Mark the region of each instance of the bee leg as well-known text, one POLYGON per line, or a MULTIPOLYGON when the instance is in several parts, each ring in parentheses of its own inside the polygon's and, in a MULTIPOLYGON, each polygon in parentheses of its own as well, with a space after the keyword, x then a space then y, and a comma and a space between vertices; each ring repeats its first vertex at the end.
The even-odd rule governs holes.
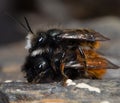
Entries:
POLYGON ((61 68, 61 73, 63 77, 62 85, 65 86, 66 86, 66 81, 68 78, 68 76, 64 73, 64 69, 65 65, 64 63, 61 63, 60 70, 61 68))
POLYGON ((45 71, 40 73, 33 79, 32 83, 39 83, 40 82, 42 77, 44 76, 45 72, 45 71))
POLYGON ((51 58, 51 65, 54 71, 57 72, 55 63, 54 58, 54 56, 52 60, 51 58))
POLYGON ((66 81, 68 78, 68 76, 64 73, 65 63, 64 64, 65 58, 65 53, 63 53, 62 58, 60 62, 60 70, 63 77, 63 85, 65 86, 66 85, 66 81))
POLYGON ((63 75, 65 80, 69 78, 67 76, 64 72, 65 63, 64 65, 64 63, 61 63, 60 67, 62 75, 63 75))
POLYGON ((87 74, 87 63, 85 54, 82 48, 79 46, 78 49, 80 54, 83 59, 84 67, 85 72, 85 76, 87 76, 88 72, 87 74))

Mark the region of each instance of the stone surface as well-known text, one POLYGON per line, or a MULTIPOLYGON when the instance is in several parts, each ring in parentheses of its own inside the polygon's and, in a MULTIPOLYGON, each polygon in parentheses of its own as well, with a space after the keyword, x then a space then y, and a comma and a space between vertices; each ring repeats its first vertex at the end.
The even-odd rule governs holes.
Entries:
POLYGON ((7 95, 4 93, 0 91, 0 103, 9 103, 9 99, 7 95))
POLYGON ((91 86, 99 88, 101 92, 99 93, 90 91, 87 89, 82 89, 78 88, 73 85, 74 86, 69 86, 63 87, 60 83, 38 84, 31 84, 24 82, 15 82, 1 83, 0 86, 0 90, 1 90, 7 94, 9 98, 10 102, 11 103, 38 103, 36 102, 41 103, 101 103, 105 101, 107 101, 107 103, 119 103, 120 99, 120 80, 118 79, 110 80, 112 79, 98 80, 86 80, 80 79, 80 80, 73 81, 78 84, 79 83, 86 83, 91 86))

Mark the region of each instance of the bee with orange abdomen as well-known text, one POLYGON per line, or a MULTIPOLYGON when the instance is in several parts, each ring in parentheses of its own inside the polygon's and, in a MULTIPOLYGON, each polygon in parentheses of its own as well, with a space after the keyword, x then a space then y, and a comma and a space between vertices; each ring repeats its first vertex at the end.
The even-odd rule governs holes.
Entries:
POLYGON ((103 57, 98 54, 95 50, 99 47, 99 42, 108 40, 110 40, 99 33, 93 30, 85 29, 50 29, 46 31, 42 31, 35 33, 32 31, 26 18, 25 19, 26 23, 30 33, 27 36, 27 43, 26 48, 29 50, 28 55, 24 64, 22 70, 25 74, 26 79, 27 77, 28 82, 32 82, 37 83, 44 82, 59 81, 64 80, 64 81, 69 78, 73 79, 80 78, 85 78, 100 79, 105 74, 106 70, 111 68, 114 69, 119 68, 103 57))
MULTIPOLYGON (((102 78, 106 72, 106 69, 115 69, 119 68, 119 67, 108 60, 94 51, 95 50, 87 50, 83 49, 84 53, 85 53, 87 66, 88 67, 84 68, 84 64, 83 63, 84 59, 80 56, 79 51, 77 51, 77 58, 78 59, 74 60, 68 62, 67 60, 65 67, 65 71, 64 69, 66 75, 71 78, 81 78, 79 77, 83 78, 96 79, 102 79, 102 78), (78 71, 75 73, 78 75, 74 75, 73 73, 70 73, 70 70, 73 71, 72 69, 74 69, 74 71, 78 71), (78 76, 80 73, 80 77, 78 76)), ((70 61, 70 58, 69 59, 70 61)))

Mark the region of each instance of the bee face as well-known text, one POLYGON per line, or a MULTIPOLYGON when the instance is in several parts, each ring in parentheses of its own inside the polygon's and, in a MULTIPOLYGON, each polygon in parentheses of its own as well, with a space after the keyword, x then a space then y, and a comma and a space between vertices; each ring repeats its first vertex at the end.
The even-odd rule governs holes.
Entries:
MULTIPOLYGON (((38 55, 34 57, 32 56, 28 56, 24 65, 23 64, 23 69, 22 69, 25 73, 26 71, 26 77, 29 83, 30 82, 36 82, 34 81, 40 82, 42 81, 41 78, 42 80, 45 76, 47 78, 48 73, 53 73, 52 72, 52 70, 50 65, 49 64, 48 60, 42 56, 40 55, 38 55)), ((51 79, 50 76, 49 77, 49 79, 51 79)), ((50 75, 52 74, 48 74, 50 75)), ((45 79, 44 80, 45 82, 45 79)))
POLYGON ((33 41, 35 42, 34 46, 37 45, 35 46, 40 46, 44 45, 47 41, 47 36, 45 32, 39 32, 35 35, 37 35, 36 38, 35 37, 33 41))
POLYGON ((33 65, 34 63, 33 68, 36 69, 37 69, 38 67, 39 71, 45 71, 48 67, 49 69, 49 65, 47 60, 40 56, 37 56, 32 58, 34 59, 33 62, 34 60, 33 65))
POLYGON ((33 35, 33 38, 31 40, 30 45, 31 43, 31 48, 29 48, 29 51, 32 52, 32 51, 40 48, 45 46, 47 41, 47 36, 45 32, 39 32, 35 35, 33 35))

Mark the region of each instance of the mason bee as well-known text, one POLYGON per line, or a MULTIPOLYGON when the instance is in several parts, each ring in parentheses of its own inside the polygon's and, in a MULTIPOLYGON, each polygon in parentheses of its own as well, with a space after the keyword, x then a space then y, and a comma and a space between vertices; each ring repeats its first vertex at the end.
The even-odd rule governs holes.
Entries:
POLYGON ((25 74, 26 79, 27 77, 28 82, 35 83, 45 82, 60 81, 67 81, 65 80, 69 78, 71 79, 84 78, 97 79, 101 79, 104 74, 105 74, 107 68, 108 69, 115 69, 119 68, 118 66, 112 63, 100 55, 96 52, 97 47, 99 49, 100 41, 104 41, 109 40, 108 38, 93 30, 87 29, 50 29, 46 31, 42 31, 35 33, 31 30, 30 26, 27 19, 25 18, 29 33, 27 36, 27 44, 25 48, 28 50, 28 55, 24 64, 22 68, 22 70, 25 74))

